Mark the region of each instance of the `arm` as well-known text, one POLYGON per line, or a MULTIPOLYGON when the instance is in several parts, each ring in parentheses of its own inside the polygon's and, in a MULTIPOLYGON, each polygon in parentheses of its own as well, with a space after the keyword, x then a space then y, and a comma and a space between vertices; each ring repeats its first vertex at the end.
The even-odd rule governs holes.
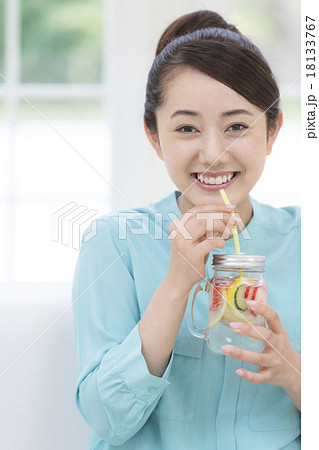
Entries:
POLYGON ((170 358, 185 311, 188 297, 188 291, 182 293, 176 290, 168 275, 164 279, 153 296, 149 304, 144 313, 139 325, 139 329, 142 342, 142 352, 148 367, 150 373, 159 377, 162 376, 170 358))
POLYGON ((170 357, 187 305, 188 295, 193 285, 198 281, 205 278, 205 264, 210 251, 216 248, 223 248, 226 244, 220 237, 224 232, 227 236, 230 232, 226 224, 232 224, 242 219, 230 217, 229 208, 222 209, 220 205, 204 204, 193 208, 188 211, 189 217, 183 216, 170 224, 171 235, 170 252, 170 265, 167 273, 163 281, 149 303, 140 322, 139 328, 142 342, 142 352, 149 370, 153 375, 162 376, 170 357), (181 224, 185 224, 185 218, 187 222, 187 231, 189 235, 186 239, 180 231, 181 224), (213 214, 211 218, 215 223, 211 229, 212 222, 208 224, 199 219, 208 218, 209 213, 213 214))
POLYGON ((283 387, 290 398, 297 408, 301 411, 301 375, 300 377, 301 369, 301 355, 294 350, 293 353, 293 358, 292 363, 293 367, 298 370, 291 372, 291 377, 289 381, 283 387))
MULTIPOLYGON (((188 292, 194 283, 205 276, 205 259, 213 248, 223 248, 225 243, 217 234, 222 234, 231 220, 227 207, 214 225, 214 239, 205 239, 207 225, 192 214, 188 228, 197 244, 193 246, 193 240, 185 239, 181 233, 171 243, 170 269, 165 278, 150 300, 139 326, 140 312, 129 257, 117 236, 117 230, 112 230, 111 223, 116 222, 111 218, 99 220, 98 234, 82 244, 75 272, 73 283, 74 318, 76 337, 77 359, 77 382, 76 399, 78 407, 86 421, 98 436, 114 445, 119 445, 135 435, 145 423, 156 406, 166 387, 170 384, 167 379, 172 365, 173 356, 172 351, 186 307, 188 292)), ((220 212, 220 205, 200 205, 192 212, 220 212)))
POLYGON ((73 279, 72 295, 77 355, 76 392, 76 402, 81 413, 95 434, 113 445, 118 445, 126 441, 139 431, 149 417, 169 383, 167 379, 171 366, 172 358, 162 378, 156 377, 149 372, 141 351, 141 342, 138 326, 140 315, 136 294, 134 280, 131 274, 127 254, 123 254, 126 248, 121 246, 110 224, 104 220, 98 220, 97 235, 82 244, 73 279))

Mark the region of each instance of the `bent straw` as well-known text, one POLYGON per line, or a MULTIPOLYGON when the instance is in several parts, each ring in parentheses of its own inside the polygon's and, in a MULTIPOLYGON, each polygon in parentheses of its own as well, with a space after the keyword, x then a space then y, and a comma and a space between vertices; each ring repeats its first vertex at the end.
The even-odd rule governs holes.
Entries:
MULTIPOLYGON (((236 225, 235 225, 233 226, 232 227, 233 236, 234 240, 235 248, 236 253, 241 253, 240 248, 238 235, 238 231, 236 225)), ((220 193, 225 204, 225 205, 229 205, 230 203, 230 202, 224 189, 222 189, 221 188, 220 193)), ((229 213, 233 216, 235 216, 234 212, 229 213)))

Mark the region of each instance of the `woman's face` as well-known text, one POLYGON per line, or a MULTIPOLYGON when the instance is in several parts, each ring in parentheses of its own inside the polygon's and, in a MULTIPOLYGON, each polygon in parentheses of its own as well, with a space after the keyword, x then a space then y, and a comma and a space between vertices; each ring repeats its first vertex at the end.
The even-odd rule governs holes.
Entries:
POLYGON ((224 188, 231 202, 237 205, 240 215, 244 214, 243 209, 250 207, 249 193, 262 174, 266 157, 271 151, 273 143, 281 126, 281 114, 277 127, 269 131, 268 142, 267 137, 266 116, 262 111, 230 88, 210 77, 190 67, 179 74, 168 84, 164 102, 156 113, 157 123, 157 134, 146 131, 150 140, 158 155, 165 163, 168 172, 173 182, 183 195, 179 198, 179 207, 183 214, 195 205, 210 203, 223 203, 219 190, 224 188), (207 171, 204 177, 212 178, 209 185, 200 183, 195 174, 207 171))

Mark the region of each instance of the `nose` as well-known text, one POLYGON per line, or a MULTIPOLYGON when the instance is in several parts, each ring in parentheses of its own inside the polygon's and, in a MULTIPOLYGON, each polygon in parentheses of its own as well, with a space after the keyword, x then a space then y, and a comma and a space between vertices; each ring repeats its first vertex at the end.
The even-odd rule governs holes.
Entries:
POLYGON ((199 153, 199 162, 205 167, 208 163, 210 167, 224 166, 228 163, 230 159, 230 155, 228 151, 227 147, 223 141, 222 137, 215 133, 211 133, 206 135, 203 139, 201 143, 201 147, 199 153))

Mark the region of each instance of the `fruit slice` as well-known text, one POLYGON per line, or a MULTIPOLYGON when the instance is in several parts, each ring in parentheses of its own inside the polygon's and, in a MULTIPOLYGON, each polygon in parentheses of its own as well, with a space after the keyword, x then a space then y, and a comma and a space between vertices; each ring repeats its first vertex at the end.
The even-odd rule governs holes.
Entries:
MULTIPOLYGON (((256 313, 251 310, 247 305, 246 302, 248 298, 245 299, 243 294, 242 296, 242 290, 241 290, 237 292, 237 297, 234 297, 231 303, 230 308, 232 312, 237 318, 236 320, 243 321, 253 322, 258 318, 256 313)), ((246 285, 245 288, 245 292, 247 288, 247 286, 246 285)))
POLYGON ((217 287, 215 284, 212 288, 210 308, 209 315, 208 328, 212 328, 220 321, 224 314, 225 310, 227 306, 226 295, 227 292, 225 288, 221 287, 217 287))
POLYGON ((245 294, 245 299, 250 300, 256 300, 257 290, 258 292, 259 286, 250 286, 246 289, 245 294))
POLYGON ((256 286, 252 285, 248 286, 245 284, 240 284, 236 289, 234 295, 234 303, 237 310, 242 311, 246 311, 248 308, 247 304, 247 300, 256 300, 257 295, 258 291, 260 288, 260 286, 256 286))
POLYGON ((226 320, 233 321, 244 321, 253 322, 259 318, 247 305, 247 300, 258 300, 258 292, 261 286, 256 286, 254 283, 258 282, 258 279, 251 277, 238 277, 228 291, 228 295, 227 297, 229 309, 226 313, 224 317, 226 320))
POLYGON ((229 305, 230 304, 227 304, 223 317, 221 321, 227 324, 232 321, 238 321, 238 317, 233 313, 229 305))
POLYGON ((246 293, 249 289, 251 287, 246 285, 248 284, 240 284, 236 289, 234 295, 234 303, 237 310, 242 311, 246 311, 248 308, 246 301, 247 297, 246 293))
POLYGON ((212 287, 211 292, 211 298, 210 309, 217 308, 219 304, 223 298, 224 297, 227 303, 227 287, 230 285, 226 283, 216 283, 215 285, 211 284, 212 287))
POLYGON ((228 293, 227 298, 230 302, 233 299, 235 292, 238 287, 243 284, 247 286, 246 287, 252 284, 257 281, 259 281, 255 278, 251 277, 239 277, 235 279, 235 280, 231 285, 228 290, 228 293))

